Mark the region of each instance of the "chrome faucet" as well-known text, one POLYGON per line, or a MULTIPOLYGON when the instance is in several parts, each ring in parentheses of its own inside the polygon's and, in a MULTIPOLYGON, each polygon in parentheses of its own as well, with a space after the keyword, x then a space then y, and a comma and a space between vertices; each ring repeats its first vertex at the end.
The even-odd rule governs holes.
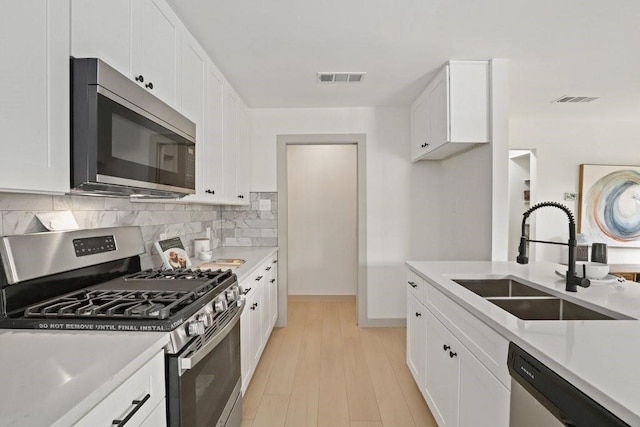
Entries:
POLYGON ((521 235, 517 259, 517 263, 522 264, 528 264, 528 258, 526 252, 526 242, 533 242, 568 246, 568 269, 566 273, 566 283, 565 290, 569 292, 577 292, 577 286, 585 287, 589 287, 590 283, 589 279, 576 276, 576 238, 575 223, 573 215, 567 207, 561 204, 554 202, 543 202, 533 206, 523 214, 521 235), (540 208, 550 206, 555 207, 565 212, 569 220, 569 238, 568 243, 555 242, 551 241, 533 240, 527 238, 525 231, 525 223, 530 214, 540 208))

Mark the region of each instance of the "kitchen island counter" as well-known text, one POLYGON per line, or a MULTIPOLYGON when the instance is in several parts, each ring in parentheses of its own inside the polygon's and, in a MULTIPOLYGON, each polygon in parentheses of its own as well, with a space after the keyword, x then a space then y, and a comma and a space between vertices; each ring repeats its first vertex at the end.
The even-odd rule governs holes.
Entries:
POLYGON ((522 265, 511 262, 468 262, 464 261, 434 262, 408 261, 407 265, 410 269, 498 333, 519 346, 630 425, 640 425, 640 370, 637 366, 640 359, 640 323, 636 320, 541 321, 527 321, 521 320, 481 297, 457 284, 451 279, 515 278, 525 284, 531 284, 548 292, 579 304, 625 318, 640 319, 640 284, 633 282, 594 283, 588 288, 579 288, 577 293, 566 292, 564 280, 555 271, 566 271, 566 266, 544 262, 522 265))
POLYGON ((3 330, 0 334, 0 345, 2 352, 0 359, 0 376, 4 385, 0 394, 0 426, 55 426, 66 427, 72 425, 93 408, 162 349, 169 341, 168 333, 150 332, 101 332, 79 331, 3 330))

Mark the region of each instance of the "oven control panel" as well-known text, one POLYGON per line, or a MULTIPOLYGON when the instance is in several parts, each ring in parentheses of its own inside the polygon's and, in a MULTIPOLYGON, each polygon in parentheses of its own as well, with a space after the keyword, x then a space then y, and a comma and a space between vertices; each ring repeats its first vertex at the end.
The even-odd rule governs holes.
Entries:
POLYGON ((76 256, 78 257, 108 252, 117 250, 113 234, 108 236, 101 236, 95 237, 74 239, 73 242, 76 256))

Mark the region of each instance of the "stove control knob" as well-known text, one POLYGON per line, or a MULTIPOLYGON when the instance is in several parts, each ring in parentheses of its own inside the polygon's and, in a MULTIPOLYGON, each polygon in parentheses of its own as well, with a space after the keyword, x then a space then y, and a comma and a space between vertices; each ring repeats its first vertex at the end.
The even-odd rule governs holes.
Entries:
POLYGON ((233 289, 228 289, 226 292, 226 299, 229 303, 234 301, 237 298, 235 293, 233 289))
POLYGON ((210 314, 206 313, 199 316, 198 316, 197 320, 202 322, 205 328, 212 326, 213 322, 213 316, 210 314))
POLYGON ((218 313, 226 311, 228 307, 227 302, 225 299, 221 299, 214 302, 214 311, 218 313))
POLYGON ((190 336, 194 336, 203 335, 205 331, 205 327, 204 322, 199 320, 194 320, 196 321, 189 322, 187 325, 187 335, 190 336))

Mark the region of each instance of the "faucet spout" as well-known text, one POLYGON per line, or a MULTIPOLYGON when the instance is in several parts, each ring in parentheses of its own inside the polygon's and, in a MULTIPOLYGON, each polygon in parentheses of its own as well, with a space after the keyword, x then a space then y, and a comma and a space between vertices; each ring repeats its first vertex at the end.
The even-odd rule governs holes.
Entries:
POLYGON ((564 245, 568 246, 568 269, 566 273, 566 283, 565 290, 569 292, 577 292, 577 286, 586 287, 590 287, 590 282, 587 278, 578 277, 576 273, 576 234, 574 217, 571 211, 564 205, 554 202, 543 202, 533 206, 523 214, 519 251, 516 261, 520 264, 528 264, 528 258, 526 252, 526 243, 529 242, 564 245), (567 215, 569 222, 569 239, 567 243, 547 241, 535 240, 528 239, 526 235, 526 221, 532 212, 544 207, 554 207, 560 209, 567 215))

